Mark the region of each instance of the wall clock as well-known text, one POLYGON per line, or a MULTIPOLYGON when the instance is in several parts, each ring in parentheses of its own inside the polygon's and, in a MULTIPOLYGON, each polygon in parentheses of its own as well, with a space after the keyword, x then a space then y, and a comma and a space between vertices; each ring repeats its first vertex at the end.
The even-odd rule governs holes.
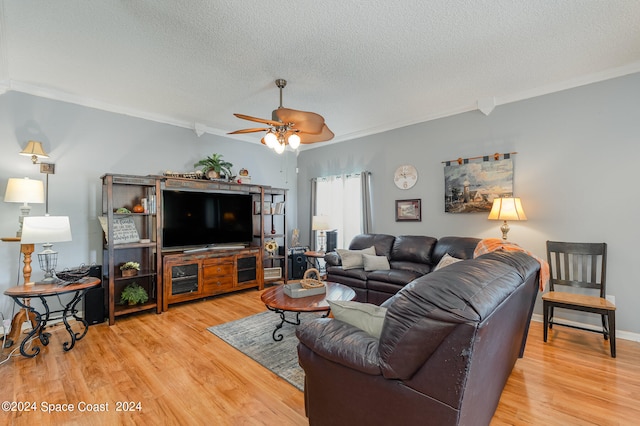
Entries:
POLYGON ((411 165, 402 165, 397 168, 394 174, 394 182, 397 187, 401 189, 409 189, 413 187, 416 183, 418 178, 418 174, 416 168, 411 165))

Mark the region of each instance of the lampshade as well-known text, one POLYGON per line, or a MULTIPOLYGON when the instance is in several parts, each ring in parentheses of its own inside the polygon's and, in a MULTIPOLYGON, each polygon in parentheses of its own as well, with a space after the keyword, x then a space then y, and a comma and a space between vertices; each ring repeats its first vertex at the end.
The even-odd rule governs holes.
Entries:
POLYGON ((27 203, 44 203, 44 186, 42 181, 38 180, 33 180, 26 178, 9 178, 4 198, 4 202, 27 203))
POLYGON ((69 218, 66 216, 29 216, 24 218, 21 241, 22 244, 48 243, 70 241, 72 240, 69 218))
POLYGON ((520 198, 495 198, 493 202, 492 208, 488 217, 491 220, 512 220, 518 221, 523 220, 527 220, 526 216, 523 210, 520 198))
POLYGON ((329 217, 324 215, 319 215, 317 216, 313 216, 312 219, 312 230, 317 231, 322 231, 326 230, 331 229, 329 221, 329 217))
POLYGON ((274 149, 276 153, 280 154, 284 152, 285 148, 285 147, 284 143, 281 143, 279 142, 275 144, 274 149))
POLYGON ((299 147, 301 142, 301 137, 294 133, 287 137, 287 139, 288 143, 293 150, 295 150, 299 147))
POLYGON ((273 149, 277 143, 278 141, 277 135, 271 131, 270 131, 265 135, 264 139, 265 143, 269 148, 273 149))
POLYGON ((49 158, 48 154, 43 149, 41 142, 37 141, 30 140, 24 150, 19 153, 22 155, 31 156, 32 160, 34 164, 36 163, 38 158, 49 158))
POLYGON ((503 224, 500 228, 502 232, 502 239, 506 241, 510 229, 507 220, 513 220, 518 221, 527 220, 526 216, 523 210, 520 198, 496 198, 493 202, 492 208, 488 217, 491 220, 503 220, 503 224))

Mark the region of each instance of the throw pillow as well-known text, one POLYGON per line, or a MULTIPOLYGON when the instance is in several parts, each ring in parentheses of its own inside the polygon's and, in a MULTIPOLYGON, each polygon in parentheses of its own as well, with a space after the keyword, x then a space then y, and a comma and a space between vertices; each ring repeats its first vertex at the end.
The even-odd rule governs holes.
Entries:
POLYGON ((342 262, 342 266, 344 270, 359 268, 363 268, 364 266, 362 255, 365 254, 375 255, 376 254, 374 245, 370 247, 362 250, 356 250, 336 249, 336 250, 340 256, 342 262))
POLYGON ((379 256, 364 254, 362 255, 363 259, 364 269, 365 271, 384 270, 390 270, 390 266, 388 260, 386 256, 379 256))
POLYGON ((334 301, 328 300, 332 315, 336 319, 342 321, 358 328, 366 332, 372 336, 379 339, 381 334, 385 316, 387 309, 376 305, 351 301, 334 301))
POLYGON ((434 269, 434 271, 438 271, 437 270, 463 260, 463 259, 456 258, 452 256, 450 256, 447 252, 442 258, 439 263, 438 263, 434 269))

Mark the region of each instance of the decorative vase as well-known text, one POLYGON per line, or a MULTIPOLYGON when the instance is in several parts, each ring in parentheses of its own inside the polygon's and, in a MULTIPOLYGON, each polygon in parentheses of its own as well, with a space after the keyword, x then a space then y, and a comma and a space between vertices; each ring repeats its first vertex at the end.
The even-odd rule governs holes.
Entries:
POLYGON ((209 169, 206 174, 207 178, 212 179, 216 179, 220 178, 220 173, 212 169, 209 169))
POLYGON ((138 271, 135 269, 124 269, 126 270, 122 270, 122 276, 125 277, 131 277, 137 275, 138 271))
POLYGON ((136 302, 132 301, 128 301, 128 305, 131 306, 133 306, 137 304, 136 302))

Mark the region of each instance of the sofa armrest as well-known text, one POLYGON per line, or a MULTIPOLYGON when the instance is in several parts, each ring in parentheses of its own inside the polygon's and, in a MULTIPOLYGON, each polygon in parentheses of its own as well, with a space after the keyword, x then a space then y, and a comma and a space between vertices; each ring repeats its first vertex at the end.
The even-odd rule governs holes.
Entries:
POLYGON ((338 253, 334 251, 335 252, 330 252, 325 254, 324 259, 326 263, 327 266, 340 266, 341 264, 341 259, 338 253))
POLYGON ((367 333, 353 326, 331 318, 320 318, 298 326, 296 333, 301 345, 305 346, 321 357, 347 367, 369 375, 381 375, 378 348, 378 340, 367 333))

